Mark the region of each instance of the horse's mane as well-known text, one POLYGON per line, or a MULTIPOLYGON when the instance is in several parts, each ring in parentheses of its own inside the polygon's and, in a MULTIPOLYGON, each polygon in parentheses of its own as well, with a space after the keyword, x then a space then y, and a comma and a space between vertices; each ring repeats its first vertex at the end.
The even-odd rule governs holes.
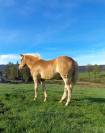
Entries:
POLYGON ((36 58, 41 59, 41 58, 40 54, 36 54, 38 53, 34 54, 26 53, 27 54, 22 54, 24 55, 36 57, 36 58))

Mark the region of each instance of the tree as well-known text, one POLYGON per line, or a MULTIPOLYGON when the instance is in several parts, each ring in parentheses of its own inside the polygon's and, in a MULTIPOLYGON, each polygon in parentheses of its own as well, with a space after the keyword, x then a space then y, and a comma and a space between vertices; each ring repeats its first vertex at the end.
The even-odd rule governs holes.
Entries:
POLYGON ((2 77, 2 72, 0 70, 0 77, 2 77))
POLYGON ((97 78, 98 73, 99 75, 100 69, 99 65, 95 64, 93 68, 94 76, 94 80, 98 79, 97 78))
POLYGON ((21 72, 22 79, 27 83, 31 78, 32 81, 32 79, 29 68, 26 66, 25 66, 21 72))
POLYGON ((20 79, 26 82, 29 82, 27 81, 32 80, 30 72, 27 66, 24 67, 22 71, 19 71, 19 67, 18 69, 19 65, 17 61, 17 64, 9 63, 6 68, 5 70, 6 76, 7 79, 10 80, 19 80, 20 79))
POLYGON ((17 76, 17 69, 16 65, 12 64, 14 63, 9 63, 6 68, 5 70, 6 76, 7 79, 11 80, 15 80, 17 76))
POLYGON ((89 82, 91 78, 91 73, 93 70, 93 66, 90 64, 88 64, 87 69, 89 78, 89 82))
POLYGON ((16 74, 17 72, 16 76, 17 74, 16 79, 20 79, 21 75, 19 69, 19 63, 17 61, 16 66, 16 74))

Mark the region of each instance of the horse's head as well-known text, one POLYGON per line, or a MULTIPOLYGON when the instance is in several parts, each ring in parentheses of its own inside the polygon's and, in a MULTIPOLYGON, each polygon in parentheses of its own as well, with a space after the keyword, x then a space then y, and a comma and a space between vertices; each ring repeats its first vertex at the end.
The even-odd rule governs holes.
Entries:
POLYGON ((26 56, 21 54, 20 57, 21 57, 21 61, 19 65, 19 70, 23 69, 23 68, 26 64, 25 57, 26 56))
POLYGON ((20 70, 23 69, 24 66, 26 65, 31 69, 32 66, 36 64, 34 63, 39 60, 40 60, 40 56, 39 55, 35 55, 25 54, 24 55, 20 55, 21 57, 21 61, 19 65, 19 68, 20 70))

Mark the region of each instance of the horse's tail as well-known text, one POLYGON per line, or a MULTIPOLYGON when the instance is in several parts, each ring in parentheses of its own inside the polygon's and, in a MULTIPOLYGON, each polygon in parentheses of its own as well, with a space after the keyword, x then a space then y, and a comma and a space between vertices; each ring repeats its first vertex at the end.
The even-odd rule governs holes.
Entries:
POLYGON ((78 77, 78 64, 75 60, 73 64, 73 69, 71 77, 71 81, 74 85, 77 81, 78 77))

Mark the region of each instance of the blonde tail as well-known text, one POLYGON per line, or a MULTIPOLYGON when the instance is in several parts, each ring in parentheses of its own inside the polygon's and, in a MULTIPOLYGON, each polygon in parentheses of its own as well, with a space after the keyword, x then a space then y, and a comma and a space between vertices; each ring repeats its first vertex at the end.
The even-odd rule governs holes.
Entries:
POLYGON ((71 80, 74 85, 77 81, 78 77, 78 64, 75 60, 74 62, 74 68, 71 76, 71 80))

